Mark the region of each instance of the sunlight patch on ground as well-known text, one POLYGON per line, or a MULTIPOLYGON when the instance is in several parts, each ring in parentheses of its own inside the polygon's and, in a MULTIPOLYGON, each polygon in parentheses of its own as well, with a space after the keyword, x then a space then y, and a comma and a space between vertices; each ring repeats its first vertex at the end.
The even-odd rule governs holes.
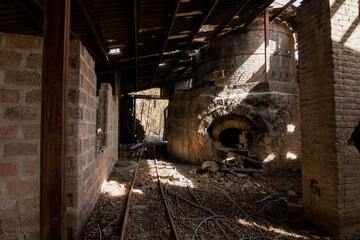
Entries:
POLYGON ((294 126, 296 125, 290 124, 287 125, 287 130, 289 133, 293 133, 294 132, 296 127, 294 126))
POLYGON ((291 152, 287 152, 286 157, 288 159, 294 160, 297 159, 297 155, 291 152))
POLYGON ((263 163, 265 163, 270 162, 274 160, 276 156, 275 153, 273 153, 269 154, 264 160, 263 163))
POLYGON ((102 186, 101 189, 101 193, 105 195, 108 195, 112 197, 118 197, 123 196, 127 194, 127 190, 124 186, 123 184, 120 184, 116 181, 105 181, 102 186))

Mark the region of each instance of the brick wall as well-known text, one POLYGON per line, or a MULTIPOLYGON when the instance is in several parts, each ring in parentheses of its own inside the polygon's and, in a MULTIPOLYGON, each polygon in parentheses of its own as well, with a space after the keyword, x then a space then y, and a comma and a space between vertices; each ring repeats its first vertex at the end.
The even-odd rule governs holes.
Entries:
POLYGON ((264 53, 264 24, 262 20, 258 20, 250 25, 246 33, 239 31, 231 31, 223 35, 210 44, 200 49, 194 60, 194 88, 177 94, 170 99, 169 108, 169 116, 166 124, 167 128, 168 151, 172 156, 184 161, 199 164, 208 160, 215 160, 219 158, 214 142, 218 140, 215 136, 210 136, 208 129, 219 120, 232 114, 245 117, 252 122, 259 128, 264 124, 267 130, 261 130, 261 134, 266 134, 266 144, 260 148, 254 144, 251 149, 253 154, 259 153, 261 159, 265 160, 268 156, 276 156, 273 160, 264 164, 266 169, 272 172, 291 169, 296 170, 301 170, 301 153, 298 84, 295 77, 295 65, 294 42, 291 31, 286 25, 273 21, 270 27, 270 46, 271 58, 269 82, 265 82, 264 71, 265 58, 264 53), (203 81, 214 72, 223 70, 228 74, 222 79, 218 79, 210 84, 203 81), (294 125, 295 129, 293 132, 287 130, 289 125, 294 125))
POLYGON ((15 236, 22 240, 25 236, 29 239, 34 239, 38 238, 39 224, 39 213, 40 175, 39 171, 40 147, 41 92, 42 46, 42 38, 13 35, 8 35, 0 34, 0 151, 0 239, 2 232, 18 232, 15 236))
POLYGON ((360 154, 356 147, 349 144, 349 140, 354 129, 360 123, 360 29, 359 6, 359 1, 354 0, 350 1, 339 1, 331 0, 331 33, 333 49, 334 81, 335 117, 336 136, 337 168, 339 172, 340 183, 338 201, 340 212, 340 234, 351 232, 360 229, 360 154))
POLYGON ((355 126, 359 125, 360 115, 358 104, 358 98, 360 91, 358 80, 359 72, 359 14, 358 1, 348 1, 323 0, 319 1, 305 1, 298 11, 299 63, 302 136, 303 174, 303 193, 304 213, 306 218, 334 234, 346 234, 359 228, 360 220, 360 215, 358 198, 360 197, 360 166, 360 154, 354 146, 349 145, 348 141, 355 126))
MULTIPOLYGON (((0 34, 0 140, 0 236, 10 236, 16 239, 38 239, 39 229, 40 149, 41 90, 42 48, 42 38, 36 37, 4 34, 0 34)), ((94 70, 95 64, 88 52, 78 41, 72 41, 70 49, 69 115, 68 158, 68 175, 66 180, 68 215, 68 234, 70 238, 76 239, 82 226, 90 215, 100 193, 101 186, 110 172, 112 165, 117 158, 117 128, 118 98, 111 95, 111 86, 106 86, 109 90, 104 108, 110 113, 106 124, 109 134, 109 143, 102 154, 96 155, 96 76, 94 70)))

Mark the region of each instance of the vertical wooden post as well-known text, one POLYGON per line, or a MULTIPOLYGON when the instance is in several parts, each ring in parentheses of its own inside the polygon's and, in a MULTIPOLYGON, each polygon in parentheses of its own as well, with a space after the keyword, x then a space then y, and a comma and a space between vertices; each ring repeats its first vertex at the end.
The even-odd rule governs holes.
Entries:
MULTIPOLYGON (((118 96, 118 132, 118 136, 117 147, 119 148, 120 145, 122 137, 121 136, 122 123, 121 112, 122 107, 121 106, 121 71, 116 71, 115 74, 115 95, 118 96)), ((120 159, 120 149, 119 149, 118 154, 118 159, 120 159)))
POLYGON ((264 12, 264 27, 265 51, 265 81, 268 82, 269 80, 270 63, 269 46, 269 10, 267 7, 264 12))
POLYGON ((131 100, 133 100, 133 125, 134 123, 133 128, 133 142, 136 142, 136 99, 135 97, 131 100))
POLYGON ((41 186, 40 217, 41 239, 66 240, 66 226, 65 185, 67 149, 67 130, 68 118, 67 114, 68 110, 68 63, 70 31, 70 14, 71 0, 45 0, 44 38, 43 59, 42 94, 41 154, 41 186))

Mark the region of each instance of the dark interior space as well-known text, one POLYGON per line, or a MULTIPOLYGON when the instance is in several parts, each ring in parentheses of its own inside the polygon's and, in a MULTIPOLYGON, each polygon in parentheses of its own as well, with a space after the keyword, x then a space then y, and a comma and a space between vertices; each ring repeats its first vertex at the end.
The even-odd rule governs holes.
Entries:
POLYGON ((239 135, 241 135, 243 131, 241 129, 235 128, 230 128, 223 130, 219 135, 219 140, 223 146, 228 147, 235 147, 235 145, 240 143, 239 140, 239 135))
POLYGON ((353 132, 349 141, 349 143, 355 145, 359 152, 360 152, 360 123, 356 128, 355 126, 354 132, 353 132))

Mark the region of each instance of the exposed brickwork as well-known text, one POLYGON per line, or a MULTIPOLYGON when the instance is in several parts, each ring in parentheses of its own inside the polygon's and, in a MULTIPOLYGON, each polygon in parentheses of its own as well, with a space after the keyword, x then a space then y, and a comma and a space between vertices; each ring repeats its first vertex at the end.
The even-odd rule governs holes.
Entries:
POLYGON ((348 140, 360 120, 359 100, 360 88, 358 83, 360 56, 360 47, 359 8, 358 1, 348 1, 323 0, 319 1, 305 1, 297 13, 298 25, 300 72, 300 89, 302 126, 303 180, 303 200, 305 216, 311 221, 335 234, 347 234, 360 228, 360 204, 358 200, 360 196, 360 154, 354 146, 348 144, 348 140))
POLYGON ((33 102, 30 107, 26 100, 26 93, 33 91, 40 91, 41 73, 41 68, 31 68, 26 65, 26 61, 32 55, 42 53, 42 42, 40 37, 23 37, 16 35, 0 34, 2 39, 0 47, 0 164, 0 240, 2 237, 1 233, 10 238, 21 239, 35 239, 39 230, 39 209, 38 205, 33 207, 32 210, 24 207, 26 203, 27 199, 39 198, 40 190, 39 166, 40 152, 40 136, 38 131, 40 124, 40 102, 33 102), (29 131, 28 126, 34 126, 38 130, 29 131), (29 40, 31 44, 24 43, 29 40), (31 165, 35 162, 35 166, 31 165))
MULTIPOLYGON (((85 48, 78 42, 74 41, 71 45, 70 58, 70 67, 71 82, 69 92, 69 134, 68 165, 68 177, 67 181, 68 193, 68 233, 75 239, 78 235, 82 227, 91 213, 100 193, 101 186, 108 176, 114 163, 117 158, 117 146, 111 145, 106 146, 102 154, 96 156, 96 84, 96 76, 94 72, 94 62, 85 48)), ((104 104, 106 111, 116 116, 118 112, 117 109, 118 100, 112 96, 111 86, 108 84, 103 84, 107 90, 106 97, 110 100, 104 104)), ((105 127, 116 128, 116 126, 112 126, 113 122, 107 121, 105 127)), ((113 115, 109 115, 109 120, 113 119, 113 115)), ((115 141, 111 138, 117 136, 111 136, 110 141, 115 141)))
MULTIPOLYGON (((24 36, 5 34, 0 34, 0 56, 4 52, 8 52, 13 58, 6 59, 1 57, 0 64, 0 221, 0 238, 5 237, 11 239, 39 239, 40 163, 40 131, 42 51, 42 39, 37 37, 24 36)), ((117 144, 113 144, 117 136, 117 109, 118 99, 111 95, 111 87, 105 86, 107 90, 105 94, 107 101, 104 108, 108 117, 105 126, 109 134, 108 144, 102 154, 96 155, 96 85, 95 64, 88 52, 78 41, 72 41, 70 50, 71 64, 70 70, 69 109, 68 172, 66 183, 68 191, 67 197, 68 213, 68 233, 70 238, 76 239, 82 226, 86 221, 92 210, 100 193, 101 185, 107 177, 117 157, 117 144)))
MULTIPOLYGON (((256 127, 256 131, 260 131, 263 135, 261 143, 263 160, 271 154, 277 155, 274 160, 266 164, 272 172, 282 169, 288 169, 301 170, 301 152, 298 89, 298 84, 295 77, 294 41, 290 31, 285 25, 274 22, 270 25, 271 33, 271 43, 270 47, 271 57, 270 75, 269 82, 265 82, 264 71, 265 58, 264 53, 264 26, 263 21, 255 21, 249 28, 247 32, 232 31, 220 37, 210 44, 201 49, 195 57, 194 70, 194 88, 174 96, 169 103, 169 117, 167 123, 168 152, 173 156, 184 161, 200 164, 205 161, 219 159, 214 142, 219 140, 210 133, 209 129, 219 122, 218 119, 225 119, 232 115, 239 117, 244 117, 253 123, 256 127), (213 73, 225 70, 227 75, 222 79, 217 79, 209 84, 205 79, 213 73), (288 132, 286 127, 291 124, 295 126, 295 132, 288 132), (287 157, 288 153, 296 154, 297 158, 292 160, 287 157)), ((223 122, 223 126, 218 129, 225 130, 225 126, 239 126, 243 123, 233 124, 223 122)), ((254 153, 259 152, 260 146, 253 144, 254 153)))

